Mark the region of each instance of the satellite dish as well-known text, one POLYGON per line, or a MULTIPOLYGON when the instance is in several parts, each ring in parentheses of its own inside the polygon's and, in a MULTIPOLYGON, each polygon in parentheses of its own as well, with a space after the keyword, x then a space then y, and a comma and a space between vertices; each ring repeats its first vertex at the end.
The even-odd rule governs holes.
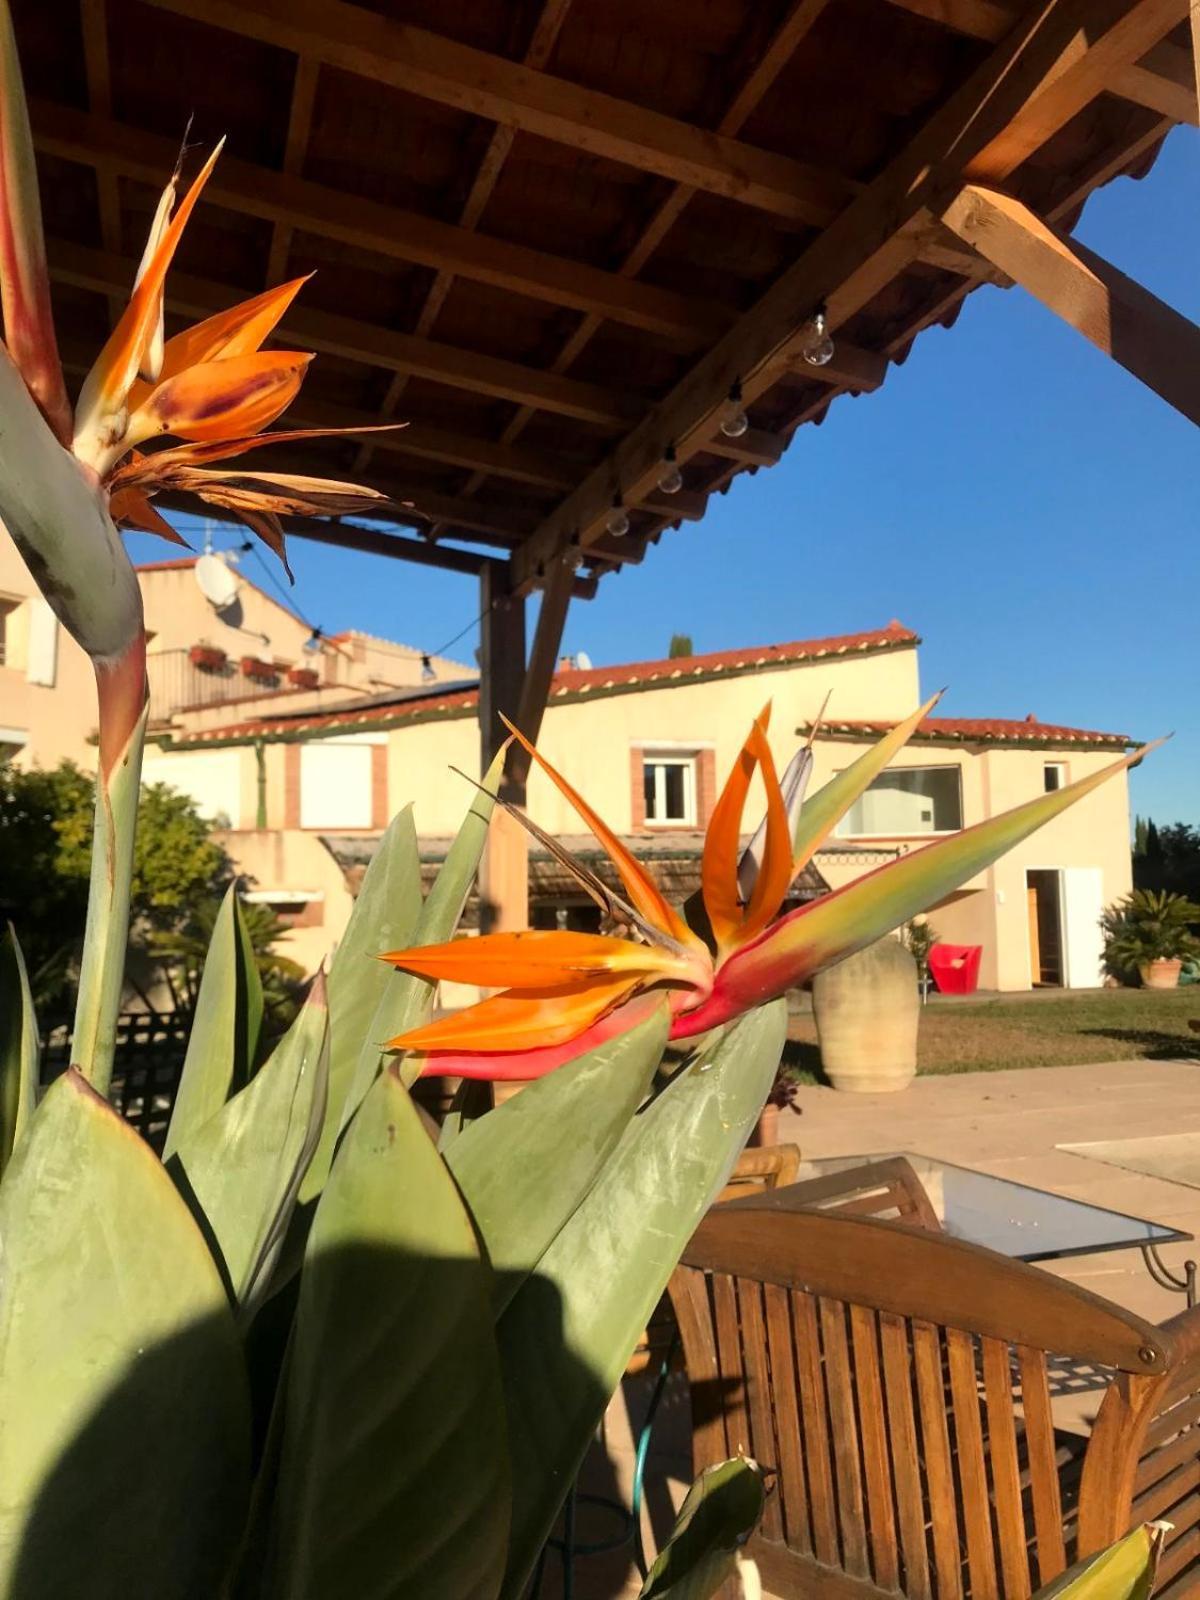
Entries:
POLYGON ((202 593, 219 613, 231 606, 237 598, 239 587, 238 579, 223 559, 218 555, 206 553, 197 558, 194 569, 195 579, 202 593))
POLYGON ((592 669, 593 664, 589 655, 583 651, 578 651, 575 657, 575 664, 577 669, 586 671, 592 669))

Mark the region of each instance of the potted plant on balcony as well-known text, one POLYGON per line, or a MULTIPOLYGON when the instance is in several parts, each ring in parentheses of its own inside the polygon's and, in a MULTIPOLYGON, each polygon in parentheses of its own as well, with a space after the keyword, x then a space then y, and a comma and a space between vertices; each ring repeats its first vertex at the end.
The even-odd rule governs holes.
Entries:
POLYGON ((319 674, 313 669, 299 666, 295 666, 288 669, 287 676, 288 683, 294 687, 307 690, 316 689, 319 685, 319 674))
POLYGON ((225 668, 227 657, 225 651, 203 642, 190 646, 189 658, 193 666, 205 671, 216 672, 225 668))
POLYGON ((1136 971, 1144 988, 1176 988, 1184 959, 1200 954, 1200 941, 1191 930, 1200 922, 1200 906, 1180 894, 1137 888, 1104 912, 1101 923, 1104 936, 1104 964, 1110 974, 1128 983, 1136 971))
POLYGON ((277 681, 278 673, 273 663, 251 656, 246 656, 241 659, 241 671, 244 676, 256 682, 273 684, 277 681))

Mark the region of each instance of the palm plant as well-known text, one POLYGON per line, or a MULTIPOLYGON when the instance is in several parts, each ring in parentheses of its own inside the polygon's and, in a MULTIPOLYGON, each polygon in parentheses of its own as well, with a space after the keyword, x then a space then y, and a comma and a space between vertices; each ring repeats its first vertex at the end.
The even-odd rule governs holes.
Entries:
POLYGON ((1200 924, 1200 907, 1181 894, 1145 889, 1136 889, 1102 913, 1101 924, 1104 940, 1104 959, 1106 970, 1115 977, 1127 979, 1153 961, 1185 959, 1200 954, 1200 940, 1192 930, 1200 924))

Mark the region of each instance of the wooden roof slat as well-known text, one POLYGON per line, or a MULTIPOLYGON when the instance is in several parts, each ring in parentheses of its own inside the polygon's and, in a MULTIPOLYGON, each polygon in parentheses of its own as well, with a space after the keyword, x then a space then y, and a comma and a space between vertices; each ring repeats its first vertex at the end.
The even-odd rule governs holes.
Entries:
MULTIPOLYGON (((308 57, 298 57, 296 65, 283 161, 283 173, 294 176, 301 171, 311 128, 319 66, 308 57)), ((273 228, 265 278, 266 286, 270 287, 284 279, 293 231, 291 223, 277 218, 273 228)))
MULTIPOLYGON (((81 22, 85 69, 90 111, 101 116, 109 116, 112 106, 111 79, 107 25, 107 0, 81 0, 81 22)), ((107 251, 121 252, 122 242, 119 184, 115 173, 97 171, 98 198, 102 245, 107 251)), ((111 294, 108 298, 110 319, 115 323, 124 308, 120 297, 111 294)))
MULTIPOLYGON (((504 241, 224 155, 207 186, 205 200, 289 228, 306 230, 394 259, 449 271, 493 286, 653 332, 700 343, 729 326, 734 314, 724 306, 627 279, 580 262, 504 241)), ((159 186, 174 167, 177 144, 114 121, 34 99, 30 107, 36 147, 54 155, 159 186)))
MULTIPOLYGON (((831 0, 794 0, 759 59, 739 88, 716 129, 719 134, 731 137, 741 130, 831 0)), ((642 271, 697 191, 694 185, 677 183, 653 214, 619 268, 623 277, 634 277, 642 271)), ((567 339, 553 365, 555 371, 566 374, 602 325, 600 317, 587 315, 567 339)), ((512 418, 501 437, 506 444, 516 441, 535 413, 525 407, 512 418)), ((467 484, 466 493, 473 493, 483 484, 484 476, 478 473, 467 484)))
POLYGON ((1035 136, 1045 140, 1096 95, 1125 59, 1136 59, 1181 20, 1187 0, 1039 0, 871 185, 803 254, 726 336, 712 348, 672 392, 554 512, 515 559, 518 586, 528 585, 537 564, 555 559, 569 533, 577 530, 586 544, 599 525, 616 483, 628 497, 650 480, 669 441, 684 459, 716 432, 715 419, 733 381, 740 380, 750 400, 772 382, 771 363, 786 359, 808 312, 825 301, 835 327, 919 255, 919 233, 942 188, 948 201, 960 174, 979 164, 1003 167, 1035 136))
MULTIPOLYGON (((1152 47, 1139 61, 1121 68, 1110 83, 1111 92, 1181 122, 1197 122, 1197 96, 1195 78, 1185 52, 1165 40, 1152 47)), ((1001 41, 1019 15, 1019 0, 889 0, 896 7, 938 23, 971 37, 993 43, 1001 41)))
POLYGON ((838 176, 691 125, 642 106, 563 80, 427 31, 391 20, 340 0, 148 0, 152 5, 283 48, 446 106, 475 115, 800 222, 824 225, 852 198, 858 186, 838 176))
MULTIPOLYGON (((644 414, 648 403, 584 381, 561 377, 507 360, 405 334, 336 314, 293 306, 284 320, 282 331, 298 343, 366 364, 408 373, 444 385, 507 400, 531 403, 545 410, 613 427, 627 425, 644 414)), ((104 293, 115 291, 127 294, 132 284, 137 262, 53 238, 47 242, 52 278, 104 293)), ((237 289, 181 273, 173 273, 167 285, 167 305, 174 313, 200 318, 231 305, 238 297, 237 289)))

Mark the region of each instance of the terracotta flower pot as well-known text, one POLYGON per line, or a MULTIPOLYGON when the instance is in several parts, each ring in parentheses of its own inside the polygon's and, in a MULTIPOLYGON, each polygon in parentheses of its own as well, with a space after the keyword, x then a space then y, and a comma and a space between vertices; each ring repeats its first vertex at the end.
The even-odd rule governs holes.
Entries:
POLYGON ((1181 959, 1161 958, 1138 965, 1143 987, 1155 989, 1171 989, 1177 987, 1182 966, 1181 959))
POLYGON ((760 1114, 757 1124, 748 1141, 749 1148, 769 1148, 779 1143, 779 1127, 780 1107, 768 1101, 760 1114))
POLYGON ((241 658, 241 670, 243 675, 253 681, 265 683, 273 683, 277 681, 278 674, 273 664, 258 658, 248 656, 241 658))
POLYGON ((189 657, 192 664, 198 668, 211 671, 218 671, 225 667, 227 658, 225 652, 219 648, 202 645, 193 645, 189 651, 189 657))
POLYGON ((896 939, 885 938, 819 974, 813 981, 813 1008, 824 1071, 835 1089, 863 1092, 888 1092, 906 1088, 915 1077, 920 1003, 915 959, 896 939))
POLYGON ((319 677, 316 671, 308 668, 294 667, 288 670, 287 677, 288 681, 292 686, 308 690, 314 689, 319 686, 319 677))

